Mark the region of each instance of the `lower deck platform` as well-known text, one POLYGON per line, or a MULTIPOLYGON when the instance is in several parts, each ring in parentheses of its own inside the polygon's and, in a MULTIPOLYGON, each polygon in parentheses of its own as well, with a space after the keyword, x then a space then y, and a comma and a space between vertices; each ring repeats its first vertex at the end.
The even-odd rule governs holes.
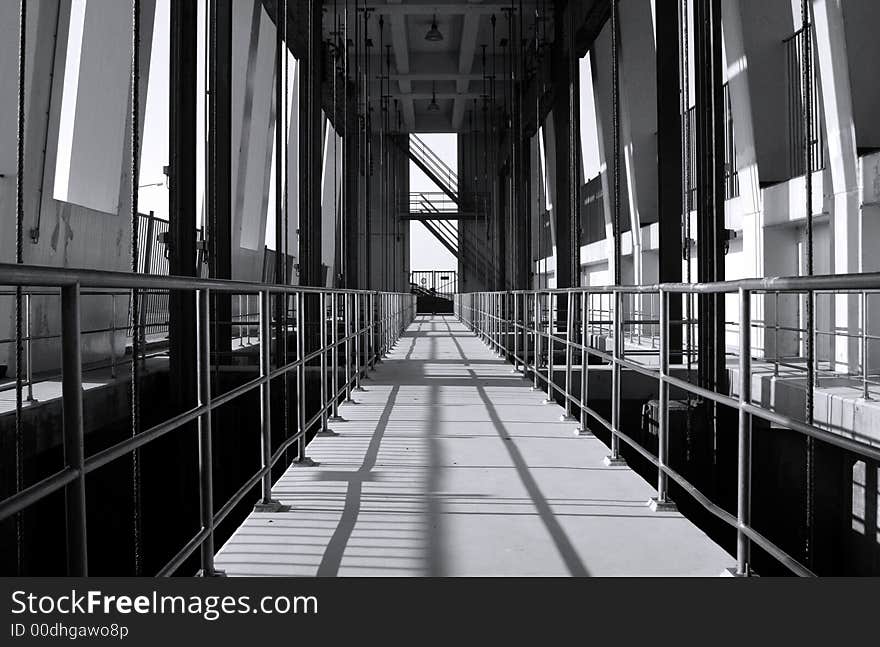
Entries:
POLYGON ((576 423, 560 421, 561 408, 543 404, 545 393, 532 391, 527 383, 452 316, 419 316, 364 384, 365 391, 352 394, 356 403, 339 407, 343 421, 330 424, 335 435, 317 436, 308 446, 308 456, 319 463, 315 467, 293 466, 274 484, 273 497, 292 507, 287 512, 251 513, 216 555, 216 566, 232 576, 718 576, 735 560, 678 512, 653 512, 646 506, 655 489, 627 467, 605 467, 606 446, 593 436, 575 436, 576 423))

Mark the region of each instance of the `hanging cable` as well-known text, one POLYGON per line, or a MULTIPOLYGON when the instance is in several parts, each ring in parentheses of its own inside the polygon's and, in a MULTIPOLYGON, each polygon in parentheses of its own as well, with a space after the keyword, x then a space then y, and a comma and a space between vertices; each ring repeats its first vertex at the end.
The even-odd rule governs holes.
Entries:
MULTIPOLYGON (((806 229, 806 276, 814 276, 813 260, 813 213, 812 184, 813 158, 812 154, 813 122, 812 32, 809 0, 801 0, 802 38, 802 73, 804 149, 806 229)), ((805 422, 812 425, 814 414, 814 391, 816 383, 815 358, 815 328, 814 293, 806 292, 806 324, 807 332, 805 340, 806 354, 807 382, 805 404, 805 422)), ((805 554, 808 565, 812 567, 814 562, 815 468, 815 442, 813 438, 806 437, 806 531, 805 554)))
MULTIPOLYGON (((20 0, 19 11, 18 76, 17 82, 16 191, 16 263, 23 264, 24 181, 25 105, 26 78, 25 71, 26 62, 27 0, 20 0)), ((16 339, 15 353, 16 373, 15 430, 14 449, 15 463, 14 470, 15 492, 19 493, 23 488, 23 403, 22 399, 23 383, 23 314, 22 310, 23 294, 21 286, 16 286, 15 317, 16 339)), ((22 576, 23 512, 17 512, 14 519, 16 540, 16 563, 17 575, 22 576)))
POLYGON ((382 269, 379 286, 383 291, 387 286, 387 241, 385 241, 387 230, 387 211, 385 202, 387 195, 386 175, 385 124, 384 85, 383 74, 384 26, 384 16, 380 14, 379 19, 379 52, 378 56, 379 88, 379 161, 380 165, 379 184, 379 211, 382 227, 379 238, 382 257, 381 267, 382 269))
POLYGON ((482 57, 482 145, 483 175, 481 185, 482 191, 484 236, 482 245, 483 271, 483 290, 491 289, 489 281, 489 268, 490 264, 489 241, 488 164, 488 149, 489 145, 488 120, 488 87, 486 52, 487 46, 481 45, 482 57))
MULTIPOLYGON (((691 162, 689 92, 689 71, 688 0, 682 0, 679 6, 680 16, 680 108, 682 124, 681 148, 682 152, 682 243, 682 255, 685 262, 686 282, 691 283, 690 202, 691 162)), ((685 318, 687 322, 685 327, 687 380, 691 381, 692 365, 691 349, 692 351, 691 295, 685 294, 685 318)))
MULTIPOLYGON (((486 152, 490 160, 489 166, 494 177, 496 169, 495 156, 497 140, 497 120, 496 115, 497 107, 495 82, 497 70, 496 64, 497 58, 496 16, 493 12, 490 18, 492 38, 492 73, 490 77, 490 132, 488 133, 487 144, 491 149, 486 152)), ((492 264, 492 276, 491 289, 495 290, 499 289, 498 281, 500 276, 499 263, 503 262, 500 256, 498 246, 498 239, 496 235, 497 217, 495 210, 494 188, 487 172, 487 195, 488 205, 487 214, 491 214, 491 222, 487 230, 490 239, 491 257, 495 260, 492 264)))
MULTIPOLYGON (((341 239, 343 234, 341 230, 341 214, 339 210, 338 195, 338 138, 341 131, 339 120, 339 108, 337 82, 337 78, 339 74, 339 53, 338 40, 340 27, 337 2, 334 0, 333 12, 334 16, 333 45, 332 51, 333 57, 332 92, 333 98, 333 212, 335 229, 334 240, 335 254, 337 265, 340 259, 341 239)), ((332 287, 339 287, 339 269, 338 265, 334 269, 336 273, 332 283, 332 287)))
POLYGON ((532 289, 531 280, 532 270, 530 262, 530 255, 533 226, 529 204, 530 192, 529 167, 530 147, 527 151, 525 104, 524 90, 526 75, 525 14, 523 0, 519 0, 519 4, 515 26, 516 42, 514 57, 516 73, 515 99, 516 121, 514 127, 517 139, 517 154, 518 174, 516 178, 517 209, 520 215, 518 228, 519 232, 518 259, 521 268, 523 281, 518 285, 519 289, 532 289))
POLYGON ((611 0, 612 4, 611 13, 611 46, 612 68, 612 113, 613 167, 613 225, 614 247, 614 285, 621 285, 621 236, 620 213, 620 195, 621 191, 620 178, 620 130, 619 63, 619 29, 618 0, 611 0))
MULTIPOLYGON (((534 28, 535 85, 535 130, 534 134, 535 140, 535 157, 533 178, 535 178, 535 200, 538 232, 537 233, 538 242, 537 257, 529 259, 537 274, 536 288, 545 287, 542 285, 543 277, 541 262, 544 217, 541 200, 544 189, 543 178, 543 169, 540 150, 541 144, 540 108, 541 80, 540 46, 538 28, 538 22, 540 18, 540 5, 536 5, 534 28)), ((536 358, 535 364, 539 364, 539 358, 536 358)))
POLYGON ((372 254, 372 227, 371 180, 373 171, 372 154, 372 126, 369 84, 370 72, 370 59, 369 18, 370 14, 365 3, 364 10, 364 141, 364 176, 365 198, 364 202, 365 214, 365 236, 366 286, 375 288, 376 284, 373 280, 372 254))
MULTIPOLYGON (((573 260, 572 267, 572 285, 578 287, 581 283, 581 247, 582 225, 580 214, 581 192, 580 140, 581 131, 580 118, 580 89, 579 60, 577 56, 575 38, 574 15, 569 15, 568 20, 569 92, 570 123, 569 127, 570 155, 570 204, 573 260)), ((569 2, 570 11, 572 6, 569 2)))
MULTIPOLYGON (((140 33, 140 0, 132 0, 131 4, 132 12, 130 101, 131 105, 130 160, 131 271, 133 274, 139 272, 138 244, 139 239, 138 189, 139 167, 139 107, 140 57, 139 53, 140 33)), ((139 359, 141 335, 139 309, 139 293, 135 287, 131 293, 132 331, 131 394, 131 436, 137 436, 140 432, 140 363, 139 359)), ((142 575, 141 527, 141 481, 140 450, 135 448, 132 452, 132 490, 133 508, 132 513, 134 564, 134 576, 142 575)))
POLYGON ((347 225, 349 217, 348 202, 349 198, 348 191, 348 152, 350 143, 349 84, 349 55, 348 34, 349 0, 345 0, 344 17, 342 24, 343 70, 343 112, 344 134, 342 149, 342 157, 340 165, 342 172, 341 201, 343 233, 341 237, 340 264, 340 287, 352 287, 348 284, 347 269, 348 237, 349 231, 347 225))
MULTIPOLYGON (((276 210, 276 266, 281 272, 281 276, 276 276, 276 283, 287 285, 290 281, 289 232, 289 190, 288 186, 289 168, 289 60, 287 27, 288 23, 288 0, 279 3, 281 9, 279 19, 276 25, 279 58, 278 75, 283 71, 283 105, 276 118, 276 190, 276 202, 280 196, 281 208, 276 210), (283 260, 277 263, 279 257, 283 260), (281 186, 282 192, 278 191, 281 186)), ((281 357, 277 361, 278 365, 288 364, 289 341, 287 332, 289 324, 288 294, 278 294, 279 302, 275 309, 278 322, 276 329, 276 345, 279 349, 281 357)), ((285 442, 290 438, 289 371, 283 373, 282 416, 285 442)), ((289 462, 289 452, 285 449, 285 463, 289 462)))

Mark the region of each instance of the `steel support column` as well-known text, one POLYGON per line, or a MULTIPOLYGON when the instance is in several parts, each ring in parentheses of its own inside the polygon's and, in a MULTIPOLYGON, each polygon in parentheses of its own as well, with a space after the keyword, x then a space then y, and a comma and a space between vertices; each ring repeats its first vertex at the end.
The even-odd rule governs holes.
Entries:
MULTIPOLYGON (((322 246, 321 191, 322 159, 321 84, 323 67, 322 54, 322 2, 318 0, 308 0, 308 56, 301 62, 300 107, 300 174, 299 275, 300 285, 317 286, 322 284, 321 250, 322 246)), ((308 321, 315 320, 307 316, 308 321)))
MULTIPOLYGON (((173 0, 170 9, 170 51, 169 152, 170 170, 169 215, 170 243, 166 246, 169 251, 169 273, 175 276, 198 276, 196 244, 196 177, 197 53, 197 12, 195 4, 187 0, 173 0)), ((171 378, 177 409, 191 408, 196 402, 196 331, 194 326, 196 307, 195 293, 188 291, 171 291, 169 298, 169 358, 171 378)))
MULTIPOLYGON (((232 279, 231 193, 232 179, 231 123, 232 101, 232 32, 233 14, 232 3, 221 0, 213 0, 210 5, 209 52, 209 100, 207 186, 207 239, 209 247, 209 270, 211 278, 232 279)), ((211 337, 213 352, 227 354, 231 352, 231 296, 214 293, 212 304, 212 319, 216 332, 211 337)))
MULTIPOLYGON (((694 0, 696 91, 696 154, 698 282, 724 281, 724 242, 725 236, 723 168, 724 161, 723 126, 724 115, 722 73, 721 11, 720 0, 694 0)), ((699 296, 699 314, 698 335, 700 384, 707 388, 722 389, 725 377, 724 295, 711 294, 699 296)))
POLYGON ((573 213, 570 191, 570 182, 575 181, 570 175, 570 158, 572 142, 570 140, 571 119, 569 86, 572 81, 564 43, 558 38, 552 49, 553 63, 553 82, 555 86, 553 116, 555 153, 553 161, 555 165, 555 198, 553 202, 553 216, 555 220, 556 244, 556 286, 560 288, 573 287, 575 274, 574 266, 576 240, 573 236, 572 228, 576 225, 577 220, 573 213))
MULTIPOLYGON (((664 5, 656 14, 657 139, 657 174, 659 222, 659 282, 664 283, 676 283, 682 280, 681 221, 682 217, 682 158, 681 147, 682 123, 680 111, 679 18, 677 8, 664 5)), ((682 297, 674 294, 670 296, 667 305, 670 324, 666 333, 667 355, 676 364, 682 362, 682 328, 677 322, 682 319, 682 297)))

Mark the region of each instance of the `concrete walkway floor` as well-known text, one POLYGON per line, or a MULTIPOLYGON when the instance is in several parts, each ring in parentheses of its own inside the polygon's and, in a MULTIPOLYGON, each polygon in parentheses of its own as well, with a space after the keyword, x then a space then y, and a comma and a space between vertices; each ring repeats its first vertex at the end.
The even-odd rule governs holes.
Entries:
POLYGON ((531 391, 528 384, 453 317, 419 317, 364 385, 367 391, 353 394, 357 403, 339 408, 344 421, 330 425, 338 435, 317 437, 308 447, 309 456, 320 463, 315 467, 292 466, 275 485, 272 496, 293 507, 286 513, 252 513, 218 553, 215 563, 229 575, 304 576, 405 576, 720 575, 734 560, 679 513, 652 513, 646 504, 655 490, 628 468, 603 466, 607 448, 593 436, 575 437, 576 424, 560 421, 561 408, 542 404, 544 393, 531 391))

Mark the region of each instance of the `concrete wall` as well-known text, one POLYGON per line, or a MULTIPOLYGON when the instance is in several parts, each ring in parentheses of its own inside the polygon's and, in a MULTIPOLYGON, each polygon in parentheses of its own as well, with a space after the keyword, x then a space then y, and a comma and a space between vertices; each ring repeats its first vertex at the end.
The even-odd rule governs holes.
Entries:
MULTIPOLYGON (((130 9, 115 0, 34 1, 29 2, 26 89, 24 262, 37 265, 126 271, 130 270, 131 236, 128 161, 130 157, 130 9)), ((233 86, 232 253, 233 278, 260 281, 263 266, 267 211, 274 210, 274 191, 270 191, 275 123, 275 27, 259 0, 234 2, 233 45, 233 86)), ((9 235, 0 236, 0 261, 15 262, 16 93, 17 83, 18 4, 0 2, 0 176, 0 228, 9 235)), ((86 296, 83 301, 82 330, 127 325, 128 297, 122 294, 114 299, 109 296, 86 296)), ((146 104, 149 89, 156 0, 141 2, 140 138, 143 142, 146 104)), ((298 208, 298 109, 289 112, 289 249, 297 250, 298 208)), ((125 351, 126 331, 83 335, 82 350, 84 363, 101 361, 125 351)), ((33 335, 55 335, 60 332, 58 296, 34 297, 31 314, 33 335)), ((58 368, 60 341, 52 339, 34 343, 34 371, 58 368)), ((0 294, 0 338, 14 337, 14 299, 0 294)), ((14 346, 0 343, 0 362, 14 372, 14 346)), ((331 243, 324 251, 325 262, 334 265, 332 213, 324 227, 331 243)), ((297 67, 293 61, 289 95, 293 106, 297 98, 297 67)), ((164 131, 148 133, 149 137, 168 137, 164 131)), ((168 83, 164 69, 155 82, 168 83)))
MULTIPOLYGON (((77 78, 66 78, 71 4, 45 0, 29 3, 28 24, 25 174, 24 262, 29 264, 128 271, 130 264, 129 174, 124 170, 130 155, 130 125, 129 82, 130 42, 123 38, 104 38, 105 33, 128 34, 131 14, 115 10, 103 0, 87 3, 80 21, 86 52, 80 58, 83 65, 68 68, 77 78), (78 99, 68 105, 75 117, 67 142, 70 163, 60 166, 66 174, 66 195, 87 205, 54 199, 65 84, 69 93, 76 89, 78 99), (104 173, 104 156, 114 160, 115 171, 104 173), (101 174, 92 173, 88 167, 94 162, 101 174), (99 140, 91 136, 101 132, 99 140)), ((0 124, 0 174, 0 227, 10 234, 0 237, 0 258, 6 262, 15 262, 15 128, 17 74, 18 4, 4 2, 0 10, 0 124)), ((140 122, 142 126, 149 79, 150 48, 155 1, 142 2, 140 122)), ((54 335, 60 332, 58 297, 35 297, 32 306, 33 335, 54 335)), ((84 297, 82 330, 106 328, 113 320, 112 297, 84 297)), ((113 352, 120 353, 124 342, 120 335, 84 335, 81 349, 86 363, 107 358, 113 352)), ((57 367, 61 341, 52 339, 34 343, 34 371, 57 367)), ((12 298, 0 298, 0 336, 14 337, 14 311, 12 298)), ((129 300, 124 296, 117 298, 117 325, 124 325, 129 300)), ((0 363, 8 363, 14 371, 12 345, 0 345, 0 363)))

